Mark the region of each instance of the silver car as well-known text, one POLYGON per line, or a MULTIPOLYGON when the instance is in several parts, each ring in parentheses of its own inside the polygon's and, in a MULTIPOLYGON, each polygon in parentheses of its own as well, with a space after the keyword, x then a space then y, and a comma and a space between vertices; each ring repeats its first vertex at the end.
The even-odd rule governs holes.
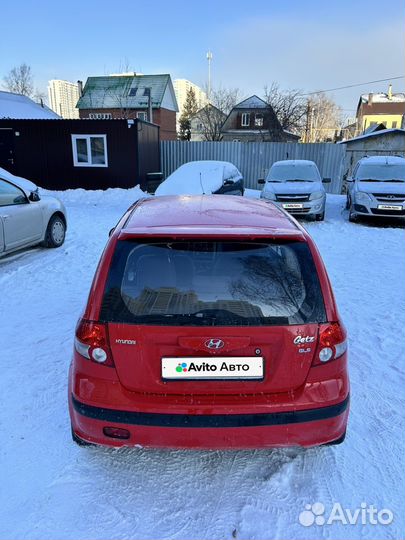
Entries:
POLYGON ((61 246, 64 242, 67 224, 65 207, 62 202, 53 197, 40 196, 36 185, 28 180, 13 175, 0 167, 0 257, 20 249, 38 244, 53 248, 61 246))
POLYGON ((405 158, 393 156, 373 156, 362 158, 355 166, 352 177, 348 178, 348 186, 346 207, 349 211, 349 221, 356 221, 361 217, 405 217, 405 158))
POLYGON ((323 184, 331 182, 330 178, 322 179, 316 165, 313 161, 305 160, 282 160, 274 163, 268 173, 265 180, 258 180, 258 184, 265 184, 261 193, 261 198, 273 201, 293 215, 297 215, 312 217, 318 221, 322 221, 325 215, 326 193, 323 184))

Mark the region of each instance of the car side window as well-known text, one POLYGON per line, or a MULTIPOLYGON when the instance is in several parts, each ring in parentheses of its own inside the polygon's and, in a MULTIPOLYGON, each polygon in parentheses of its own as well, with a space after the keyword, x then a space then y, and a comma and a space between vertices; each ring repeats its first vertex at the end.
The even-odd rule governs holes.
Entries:
POLYGON ((28 203, 27 198, 22 190, 10 183, 4 180, 0 179, 0 207, 20 204, 24 204, 28 203))

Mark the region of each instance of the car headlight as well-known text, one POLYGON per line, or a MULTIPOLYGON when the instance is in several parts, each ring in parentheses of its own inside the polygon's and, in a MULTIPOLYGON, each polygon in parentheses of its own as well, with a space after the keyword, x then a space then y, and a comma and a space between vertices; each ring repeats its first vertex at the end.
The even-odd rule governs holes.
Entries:
POLYGON ((371 199, 370 195, 368 193, 362 192, 355 192, 355 201, 358 202, 364 202, 366 203, 370 201, 371 199))
POLYGON ((276 200, 275 193, 274 193, 270 191, 264 191, 264 189, 261 193, 261 198, 263 198, 275 201, 276 200))
POLYGON ((323 197, 324 196, 324 192, 322 191, 316 191, 312 193, 311 194, 309 198, 311 200, 319 199, 323 197))

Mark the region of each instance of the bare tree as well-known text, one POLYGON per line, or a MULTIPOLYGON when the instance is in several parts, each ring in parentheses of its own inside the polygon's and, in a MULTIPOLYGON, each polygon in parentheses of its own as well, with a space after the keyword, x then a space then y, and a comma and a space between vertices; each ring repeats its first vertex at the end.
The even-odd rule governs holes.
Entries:
POLYGON ((22 64, 11 69, 9 73, 3 78, 5 87, 11 92, 24 95, 30 97, 34 94, 34 88, 33 77, 30 66, 23 62, 22 64))
POLYGON ((270 86, 264 86, 264 99, 273 109, 281 125, 282 129, 301 135, 306 123, 306 112, 307 110, 306 101, 301 91, 297 89, 281 90, 277 82, 272 82, 270 86))
POLYGON ((342 126, 342 112, 340 107, 335 103, 333 99, 329 98, 325 93, 319 92, 319 93, 311 95, 307 102, 306 124, 305 135, 305 142, 321 142, 334 141, 342 126))
POLYGON ((222 125, 226 117, 236 104, 241 101, 242 96, 241 91, 237 88, 226 89, 221 87, 210 91, 210 103, 201 109, 194 115, 193 119, 200 127, 200 132, 204 140, 209 141, 219 141, 222 139, 221 130, 222 125))
POLYGON ((195 124, 199 133, 205 141, 219 141, 222 139, 221 128, 226 116, 223 112, 213 105, 209 103, 195 114, 192 119, 192 125, 195 124))

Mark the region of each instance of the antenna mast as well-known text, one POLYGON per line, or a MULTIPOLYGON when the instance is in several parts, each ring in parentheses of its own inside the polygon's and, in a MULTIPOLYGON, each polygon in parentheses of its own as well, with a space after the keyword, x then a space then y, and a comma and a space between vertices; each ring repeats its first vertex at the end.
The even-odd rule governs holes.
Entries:
POLYGON ((212 55, 211 51, 208 51, 206 55, 206 56, 208 63, 208 84, 207 93, 208 101, 210 100, 211 90, 211 65, 212 55))

